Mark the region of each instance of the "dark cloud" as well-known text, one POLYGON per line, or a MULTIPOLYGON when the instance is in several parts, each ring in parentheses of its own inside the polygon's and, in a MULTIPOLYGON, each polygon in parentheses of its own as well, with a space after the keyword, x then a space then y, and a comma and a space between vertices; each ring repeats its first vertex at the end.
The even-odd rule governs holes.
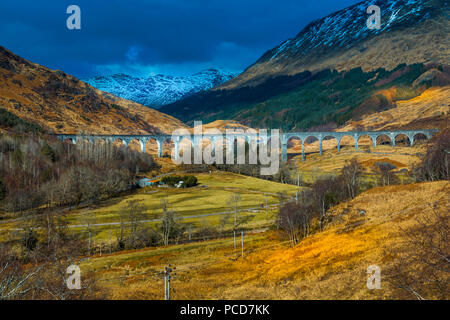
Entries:
POLYGON ((173 73, 192 73, 211 66, 239 71, 251 64, 266 51, 288 38, 295 36, 303 27, 311 21, 358 2, 357 0, 220 0, 108 0, 57 0, 28 1, 24 0, 3 0, 0 4, 0 44, 32 61, 82 77, 90 76, 99 72, 115 72, 122 71, 144 74, 150 72, 173 73), (82 18, 82 29, 69 31, 66 27, 66 8, 72 4, 80 5, 82 18))

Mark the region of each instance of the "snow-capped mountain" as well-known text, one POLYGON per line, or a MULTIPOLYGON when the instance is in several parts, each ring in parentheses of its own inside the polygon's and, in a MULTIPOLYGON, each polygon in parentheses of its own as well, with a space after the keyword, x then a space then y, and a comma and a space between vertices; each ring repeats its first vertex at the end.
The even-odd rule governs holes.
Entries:
POLYGON ((124 74, 116 74, 109 76, 99 76, 83 80, 87 83, 100 90, 108 92, 120 97, 137 102, 149 107, 158 108, 164 105, 172 103, 185 97, 201 91, 210 89, 213 87, 220 85, 236 76, 236 74, 216 69, 208 69, 189 76, 180 77, 159 74, 145 78, 139 78, 124 74))
POLYGON ((368 38, 390 30, 402 24, 416 24, 430 17, 433 7, 427 5, 436 1, 432 0, 425 1, 421 0, 386 0, 379 3, 381 16, 382 20, 380 29, 369 29, 367 26, 367 20, 369 16, 366 11, 368 7, 377 3, 377 1, 367 0, 349 8, 335 13, 324 18, 311 23, 294 38, 286 41, 265 55, 261 60, 267 60, 281 59, 296 55, 303 56, 315 48, 344 48, 349 45, 353 45, 358 41, 362 41, 368 38))
POLYGON ((357 4, 336 12, 323 18, 313 21, 294 37, 285 41, 276 47, 268 51, 257 61, 239 76, 218 88, 231 88, 256 84, 272 76, 295 74, 307 70, 314 72, 326 69, 333 69, 341 71, 361 67, 364 71, 374 70, 381 67, 391 70, 401 63, 427 63, 443 61, 449 61, 448 47, 449 45, 448 28, 449 0, 366 0, 357 4), (372 13, 367 13, 367 9, 374 4, 380 8, 381 29, 368 29, 367 22, 372 13))
POLYGON ((209 122, 220 119, 233 119, 251 127, 270 128, 281 128, 285 130, 306 130, 323 126, 328 127, 339 125, 350 119, 357 119, 364 114, 378 111, 394 105, 396 101, 406 98, 400 93, 405 87, 414 96, 421 94, 421 87, 449 84, 450 39, 449 34, 449 0, 365 0, 310 23, 294 37, 267 51, 264 55, 237 77, 211 90, 191 96, 161 108, 162 112, 172 115, 188 124, 196 120, 209 122), (373 5, 380 7, 380 29, 374 29, 368 26, 368 20, 374 13, 367 9, 373 5))

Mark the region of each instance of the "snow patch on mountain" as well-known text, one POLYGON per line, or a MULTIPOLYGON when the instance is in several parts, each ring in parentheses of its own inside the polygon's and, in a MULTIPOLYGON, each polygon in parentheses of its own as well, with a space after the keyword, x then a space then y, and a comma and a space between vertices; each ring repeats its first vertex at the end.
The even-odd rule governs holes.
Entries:
POLYGON ((307 27, 294 38, 284 42, 274 49, 267 55, 263 56, 262 60, 275 60, 289 58, 293 56, 303 56, 313 49, 321 47, 326 50, 331 47, 336 48, 342 48, 350 46, 356 42, 361 41, 371 36, 375 35, 388 31, 396 26, 412 24, 430 17, 429 11, 432 6, 433 0, 389 0, 381 1, 367 0, 360 3, 310 23, 307 27), (374 4, 378 5, 381 9, 382 27, 380 30, 369 30, 365 24, 369 16, 366 11, 369 6, 374 4))
POLYGON ((158 108, 164 105, 172 103, 185 97, 214 87, 222 84, 238 75, 237 74, 217 69, 208 69, 189 76, 173 76, 160 74, 143 78, 135 77, 121 73, 108 76, 99 76, 83 80, 85 82, 98 89, 126 99, 131 100, 152 108, 158 108))

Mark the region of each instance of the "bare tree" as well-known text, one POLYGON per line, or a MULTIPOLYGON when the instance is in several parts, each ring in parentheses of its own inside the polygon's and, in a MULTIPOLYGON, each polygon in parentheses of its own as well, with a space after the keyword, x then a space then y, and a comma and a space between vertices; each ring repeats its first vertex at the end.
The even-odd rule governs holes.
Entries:
POLYGON ((97 295, 96 282, 93 272, 83 272, 81 282, 81 290, 72 290, 68 288, 66 280, 68 276, 67 271, 67 267, 72 264, 77 264, 72 255, 79 255, 79 242, 66 243, 65 250, 52 251, 35 249, 24 256, 17 255, 11 248, 4 245, 0 245, 0 300, 23 299, 44 299, 48 300, 87 299, 97 295))
POLYGON ((416 169, 416 173, 420 180, 423 181, 450 180, 450 161, 449 157, 450 153, 450 129, 446 128, 440 133, 434 137, 429 142, 427 152, 418 168, 416 169))
POLYGON ((449 289, 450 273, 450 228, 448 212, 448 206, 436 203, 432 206, 432 211, 426 211, 421 218, 418 218, 415 225, 405 230, 401 230, 403 241, 395 248, 388 248, 388 253, 395 259, 393 264, 386 271, 388 281, 394 288, 396 293, 402 298, 413 298, 421 300, 426 299, 450 299, 450 293, 449 289))
POLYGON ((167 199, 163 199, 161 203, 161 207, 163 211, 162 217, 161 228, 162 239, 164 245, 168 245, 171 238, 176 238, 180 236, 183 231, 183 226, 176 221, 176 215, 175 211, 168 209, 168 203, 167 199))
POLYGON ((342 178, 348 193, 348 195, 352 200, 359 191, 359 184, 360 186, 359 178, 363 170, 363 169, 355 157, 353 159, 346 163, 346 165, 342 168, 341 173, 342 178))
POLYGON ((37 275, 43 267, 33 267, 29 269, 25 269, 16 256, 12 254, 10 249, 0 245, 0 300, 8 300, 24 298, 32 289, 31 282, 35 280, 37 275))
POLYGON ((144 234, 143 229, 144 229, 142 221, 145 219, 145 214, 148 208, 139 200, 132 200, 127 202, 125 209, 120 213, 120 233, 118 239, 119 247, 124 248, 126 247, 131 248, 136 248, 142 246, 146 241, 142 237, 144 234))
POLYGON ((280 210, 278 217, 279 223, 279 227, 287 234, 292 245, 296 245, 302 238, 308 236, 310 231, 310 227, 313 216, 313 208, 307 205, 303 201, 299 203, 293 202, 286 203, 280 210))
POLYGON ((325 223, 327 210, 333 205, 337 204, 341 199, 342 197, 340 188, 341 184, 341 179, 333 177, 327 177, 318 180, 314 183, 309 194, 309 197, 314 200, 316 209, 319 214, 320 230, 323 230, 325 223))
POLYGON ((382 186, 388 186, 392 184, 398 184, 399 180, 397 176, 391 171, 396 167, 387 162, 381 162, 377 163, 376 161, 374 169, 378 176, 379 182, 382 186))

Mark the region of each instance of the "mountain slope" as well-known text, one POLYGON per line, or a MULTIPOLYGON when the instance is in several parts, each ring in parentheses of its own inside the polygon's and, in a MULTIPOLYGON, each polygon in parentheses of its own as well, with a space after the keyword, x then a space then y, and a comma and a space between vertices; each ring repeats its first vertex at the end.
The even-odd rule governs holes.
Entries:
POLYGON ((85 82, 100 90, 111 93, 117 96, 140 103, 146 106, 155 108, 172 103, 182 98, 204 90, 210 89, 234 78, 236 74, 216 69, 208 69, 190 76, 182 77, 175 77, 161 74, 144 78, 133 77, 125 74, 117 74, 109 76, 100 76, 86 79, 85 82))
POLYGON ((6 112, 16 116, 30 123, 37 124, 47 131, 58 133, 77 133, 82 132, 94 134, 123 134, 146 133, 170 133, 174 128, 186 127, 182 122, 170 116, 133 102, 102 92, 79 80, 72 76, 60 71, 53 71, 47 68, 28 61, 0 46, 0 107, 6 112))
POLYGON ((231 88, 259 83, 268 77, 278 75, 291 75, 308 70, 314 72, 330 68, 340 71, 361 67, 364 72, 372 71, 382 67, 389 71, 403 63, 410 64, 419 63, 446 62, 450 61, 448 12, 449 5, 448 0, 393 0, 377 1, 367 0, 313 22, 306 27, 295 37, 266 52, 258 61, 239 76, 220 88, 231 88), (365 24, 369 16, 365 10, 374 3, 381 8, 381 30, 369 30, 365 24))
POLYGON ((450 85, 450 67, 443 65, 430 65, 416 64, 411 66, 401 65, 391 71, 379 69, 365 74, 360 68, 351 70, 347 72, 341 72, 325 70, 314 75, 308 72, 293 76, 284 76, 269 80, 253 87, 246 87, 229 90, 215 90, 192 96, 170 105, 163 107, 161 111, 172 115, 188 123, 198 120, 205 122, 211 122, 220 119, 232 119, 251 127, 279 128, 288 131, 297 131, 320 128, 331 129, 344 125, 348 120, 357 120, 366 115, 390 109, 396 106, 397 101, 411 99, 419 95, 429 87, 444 86, 450 85), (431 78, 427 79, 426 74, 434 74, 431 78))
POLYGON ((239 76, 223 85, 208 91, 197 94, 163 107, 161 111, 172 115, 188 123, 198 120, 209 122, 221 119, 232 119, 252 127, 267 127, 288 130, 305 130, 323 127, 330 129, 343 125, 349 120, 359 120, 362 116, 395 107, 396 101, 414 98, 430 87, 450 85, 449 50, 450 45, 448 35, 449 27, 447 0, 390 0, 374 2, 381 7, 382 19, 382 30, 368 30, 366 24, 367 14, 365 10, 372 2, 365 1, 313 22, 294 38, 269 51, 239 76))
POLYGON ((365 130, 378 130, 382 131, 394 129, 404 129, 408 130, 421 129, 430 129, 440 127, 448 127, 450 106, 450 86, 439 88, 432 88, 428 89, 418 96, 412 99, 406 100, 401 100, 395 103, 395 107, 388 110, 375 113, 369 115, 365 115, 358 121, 349 121, 346 125, 339 129, 339 131, 354 131, 361 127, 365 130))

